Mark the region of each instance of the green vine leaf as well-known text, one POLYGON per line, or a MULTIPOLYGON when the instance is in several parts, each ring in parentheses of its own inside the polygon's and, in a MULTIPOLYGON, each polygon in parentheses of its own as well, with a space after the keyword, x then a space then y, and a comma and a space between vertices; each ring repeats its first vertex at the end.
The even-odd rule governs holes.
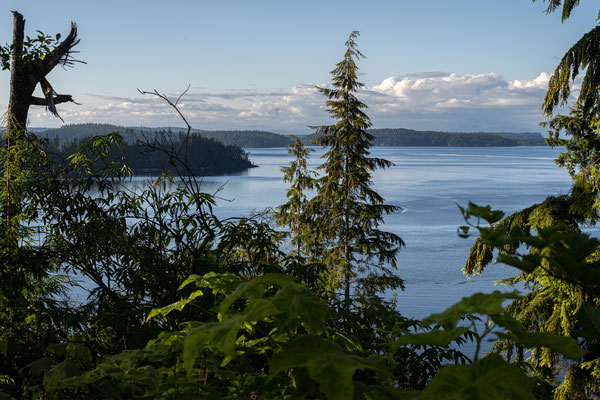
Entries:
POLYGON ((481 314, 486 315, 499 314, 504 311, 503 304, 504 300, 520 298, 517 292, 504 293, 499 291, 495 291, 489 294, 477 293, 469 297, 465 297, 460 301, 441 313, 431 315, 422 321, 422 326, 429 326, 435 324, 441 325, 445 329, 449 331, 454 329, 461 318, 466 315, 471 314, 481 314))
POLYGON ((470 365, 454 365, 444 367, 432 380, 423 393, 423 398, 434 400, 442 399, 449 400, 483 400, 500 399, 523 400, 535 400, 530 379, 518 366, 506 362, 499 355, 491 355, 475 362, 470 365))
POLYGON ((365 358, 348 353, 339 345, 332 341, 316 335, 304 335, 284 345, 282 352, 274 354, 270 362, 270 373, 272 378, 279 373, 294 368, 303 367, 307 368, 310 377, 319 383, 320 390, 331 400, 344 400, 353 398, 354 388, 352 380, 356 370, 368 369, 373 370, 386 377, 389 373, 382 359, 376 356, 365 358))

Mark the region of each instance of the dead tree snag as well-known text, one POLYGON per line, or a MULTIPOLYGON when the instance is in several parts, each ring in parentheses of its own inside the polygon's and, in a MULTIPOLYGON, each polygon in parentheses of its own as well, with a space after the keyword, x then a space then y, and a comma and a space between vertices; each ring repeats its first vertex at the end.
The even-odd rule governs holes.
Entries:
POLYGON ((77 25, 72 21, 69 35, 61 42, 57 43, 61 35, 57 35, 55 41, 42 34, 38 35, 38 46, 33 52, 29 52, 26 45, 24 49, 25 39, 24 29, 26 21, 20 13, 13 11, 13 40, 10 49, 10 68, 11 72, 9 102, 7 116, 7 142, 10 147, 10 139, 17 131, 25 129, 27 121, 28 112, 31 105, 44 106, 54 115, 60 118, 56 109, 56 104, 67 102, 74 102, 71 95, 65 94, 57 94, 46 78, 49 72, 57 65, 68 66, 80 61, 73 59, 73 49, 79 42, 77 35, 77 25), (45 98, 32 96, 38 83, 39 83, 45 98), (52 49, 48 48, 54 41, 57 45, 52 49))

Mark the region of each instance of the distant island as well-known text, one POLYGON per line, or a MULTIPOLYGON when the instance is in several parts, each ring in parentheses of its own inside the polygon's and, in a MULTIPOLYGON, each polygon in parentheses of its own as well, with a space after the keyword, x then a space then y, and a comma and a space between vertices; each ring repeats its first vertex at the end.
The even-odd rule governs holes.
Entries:
MULTIPOLYGON (((519 146, 540 146, 545 145, 545 139, 540 133, 532 132, 515 133, 491 132, 451 132, 429 131, 421 131, 399 128, 393 129, 372 129, 367 131, 374 136, 373 146, 434 146, 457 147, 496 147, 519 146)), ((312 134, 306 137, 303 141, 308 142, 317 135, 312 134)))
POLYGON ((123 157, 126 163, 136 175, 159 175, 164 171, 169 171, 177 174, 203 176, 231 174, 255 167, 248 158, 248 153, 238 146, 224 144, 214 139, 204 137, 195 133, 187 137, 184 133, 165 130, 155 130, 143 133, 127 128, 103 124, 84 124, 82 125, 68 125, 61 128, 35 132, 39 136, 48 138, 47 152, 56 164, 64 163, 70 155, 74 154, 79 146, 88 138, 99 135, 104 135, 114 132, 121 134, 125 139, 123 145, 119 148, 115 148, 108 158, 112 161, 123 157))
MULTIPOLYGON (((522 132, 518 133, 496 132, 457 132, 421 131, 401 128, 371 129, 369 131, 375 138, 373 142, 373 146, 429 146, 486 147, 531 146, 540 146, 545 145, 545 138, 539 132, 522 132)), ((164 134, 172 134, 182 132, 184 128, 151 128, 125 127, 106 124, 75 124, 53 129, 38 128, 34 130, 39 136, 51 139, 57 138, 62 143, 95 135, 116 132, 122 135, 128 143, 134 143, 139 137, 144 136, 150 137, 160 132, 164 134)), ((228 146, 235 146, 243 148, 272 147, 285 147, 293 142, 290 136, 266 131, 252 130, 221 130, 211 131, 194 129, 193 134, 207 139, 211 139, 228 146)), ((298 135, 305 144, 310 144, 316 134, 298 135)))

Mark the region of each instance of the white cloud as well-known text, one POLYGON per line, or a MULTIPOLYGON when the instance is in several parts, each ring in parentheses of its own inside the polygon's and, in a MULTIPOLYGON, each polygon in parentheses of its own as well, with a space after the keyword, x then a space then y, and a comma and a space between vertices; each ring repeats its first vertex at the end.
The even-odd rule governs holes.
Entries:
POLYGON ((550 73, 542 72, 538 77, 532 80, 527 81, 517 80, 510 82, 509 87, 511 89, 519 89, 532 88, 543 89, 545 90, 548 86, 549 81, 551 76, 550 73))
MULTIPOLYGON (((365 88, 359 94, 359 98, 369 106, 367 112, 376 127, 405 127, 417 129, 435 129, 451 131, 464 130, 538 130, 537 125, 542 118, 540 109, 550 76, 546 71, 533 78, 507 81, 495 72, 480 74, 453 74, 436 71, 386 78, 378 84, 365 88)), ((245 89, 226 91, 195 90, 188 93, 180 100, 180 109, 195 128, 206 129, 262 129, 282 131, 308 131, 307 126, 325 124, 331 121, 326 111, 325 100, 314 84, 299 84, 288 89, 264 91, 253 89, 245 89)), ((88 95, 91 102, 100 105, 87 107, 61 103, 59 111, 66 123, 89 122, 105 122, 123 125, 141 126, 177 126, 182 124, 174 110, 162 100, 151 96, 124 97, 88 95)), ((32 126, 54 126, 60 123, 38 107, 30 116, 32 126)), ((174 101, 180 93, 174 93, 169 95, 174 101)), ((322 83, 318 87, 328 87, 322 83)))

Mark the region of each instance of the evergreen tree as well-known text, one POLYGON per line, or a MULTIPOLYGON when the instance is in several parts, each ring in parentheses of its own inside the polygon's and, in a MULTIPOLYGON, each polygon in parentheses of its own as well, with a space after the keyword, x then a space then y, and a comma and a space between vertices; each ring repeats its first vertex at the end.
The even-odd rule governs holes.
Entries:
MULTIPOLYGON (((588 353, 578 360, 562 360, 556 352, 549 349, 535 348, 527 360, 532 371, 545 384, 553 388, 552 398, 559 400, 591 398, 600 395, 600 339, 597 335, 591 338, 582 335, 586 314, 593 315, 596 321, 600 320, 600 298, 594 289, 598 284, 597 278, 582 280, 570 277, 565 271, 581 273, 598 271, 600 248, 592 256, 573 259, 556 256, 556 249, 549 246, 532 245, 526 241, 540 239, 544 229, 559 229, 557 248, 572 251, 585 249, 585 242, 570 243, 561 238, 581 232, 581 226, 597 224, 600 210, 598 195, 600 191, 600 141, 598 134, 600 111, 600 25, 597 25, 569 49, 560 62, 550 80, 543 106, 544 114, 552 119, 542 125, 549 128, 547 143, 551 146, 565 147, 565 151, 555 160, 558 165, 567 169, 572 178, 573 185, 569 194, 549 197, 544 201, 509 216, 498 223, 508 238, 515 232, 525 233, 512 242, 506 239, 500 254, 511 256, 518 254, 524 243, 529 247, 528 260, 539 260, 528 270, 507 282, 511 284, 525 283, 530 291, 523 297, 506 307, 527 329, 577 338, 588 353), (568 115, 553 115, 555 106, 568 104, 572 82, 581 71, 585 71, 580 92, 568 115)), ((480 238, 474 244, 464 269, 467 274, 478 274, 493 260, 493 248, 480 238)), ((566 21, 580 1, 548 0, 548 13, 562 9, 562 22, 566 21)), ((523 348, 505 339, 496 346, 497 350, 515 355, 515 361, 524 361, 523 348)))
POLYGON ((350 296, 350 287, 354 281, 366 293, 382 289, 402 287, 403 281, 392 273, 396 266, 396 257, 399 247, 405 244, 399 236, 378 229, 384 216, 398 210, 397 206, 385 204, 383 199, 372 187, 372 174, 376 169, 390 167, 392 163, 383 159, 369 157, 373 136, 366 131, 371 124, 370 120, 363 110, 367 106, 356 97, 357 91, 364 86, 357 79, 358 70, 356 60, 364 57, 357 47, 355 40, 360 34, 354 30, 347 39, 345 56, 331 72, 333 82, 331 88, 318 88, 327 99, 327 111, 336 122, 332 125, 312 127, 319 135, 315 141, 328 151, 322 156, 326 161, 318 167, 322 175, 316 182, 317 193, 307 206, 307 213, 313 216, 316 227, 311 238, 311 243, 325 246, 320 258, 328 266, 330 289, 343 288, 346 301, 350 296), (367 276, 357 277, 367 272, 367 276))
POLYGON ((283 181, 291 184, 286 194, 288 201, 284 204, 278 207, 275 216, 276 222, 282 226, 289 226, 292 237, 292 243, 296 248, 296 254, 300 256, 304 241, 303 238, 309 234, 310 225, 306 220, 307 216, 304 212, 305 206, 308 200, 305 191, 314 188, 314 172, 309 170, 307 166, 307 162, 309 155, 313 150, 305 147, 301 141, 296 137, 294 137, 294 143, 288 147, 288 153, 296 158, 288 166, 280 168, 284 174, 283 181))
MULTIPOLYGON (((598 24, 579 39, 564 55, 550 79, 549 87, 544 100, 543 109, 545 115, 551 118, 555 106, 567 104, 571 93, 571 84, 581 72, 583 77, 576 104, 583 116, 595 119, 600 118, 600 92, 598 88, 600 84, 600 24, 598 24)), ((563 23, 568 20, 574 8, 579 5, 579 0, 542 0, 548 3, 547 14, 561 10, 561 18, 563 23)))

